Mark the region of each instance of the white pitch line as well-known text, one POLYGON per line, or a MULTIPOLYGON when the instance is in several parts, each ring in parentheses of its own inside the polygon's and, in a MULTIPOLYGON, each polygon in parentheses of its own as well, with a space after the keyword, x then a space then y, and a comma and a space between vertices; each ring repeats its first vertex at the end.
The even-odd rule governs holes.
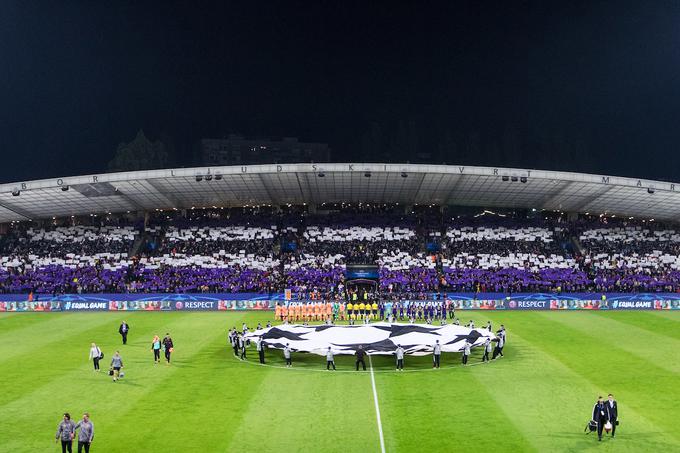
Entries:
POLYGON ((377 393, 374 375, 372 364, 371 356, 368 354, 369 362, 371 379, 375 406, 377 421, 379 430, 379 434, 381 447, 381 452, 385 453, 385 446, 382 426, 379 406, 377 393))

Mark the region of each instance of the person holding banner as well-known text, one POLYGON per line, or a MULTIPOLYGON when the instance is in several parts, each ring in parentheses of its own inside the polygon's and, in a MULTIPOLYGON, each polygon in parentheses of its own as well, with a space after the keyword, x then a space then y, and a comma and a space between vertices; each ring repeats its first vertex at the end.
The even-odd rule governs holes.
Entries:
POLYGON ((404 350, 400 344, 399 344, 395 352, 397 361, 397 371, 403 371, 404 351, 404 350))
POLYGON ((482 362, 489 362, 489 354, 492 350, 491 340, 487 338, 484 345, 484 351, 483 355, 482 362))
POLYGON ((262 337, 258 337, 257 341, 256 342, 256 349, 258 353, 259 359, 259 363, 261 364, 265 364, 264 348, 265 346, 263 342, 262 337))
POLYGON ((441 347, 440 343, 439 345, 439 340, 435 340, 437 341, 433 347, 433 368, 440 368, 441 347))
POLYGON ((494 350, 493 354, 492 359, 497 359, 499 355, 503 358, 503 354, 502 352, 505 342, 504 335, 502 335, 499 330, 499 332, 497 332, 498 336, 497 340, 497 344, 494 350))
POLYGON ((327 364, 327 371, 330 370, 331 365, 334 371, 335 369, 336 371, 336 367, 334 363, 334 357, 333 352, 330 346, 329 346, 326 354, 327 364))
POLYGON ((465 342, 463 353, 462 361, 463 365, 467 365, 468 359, 471 351, 471 345, 470 343, 467 339, 465 342))
POLYGON ((287 343, 283 351, 286 364, 287 369, 288 368, 292 367, 291 350, 289 346, 289 343, 287 343))

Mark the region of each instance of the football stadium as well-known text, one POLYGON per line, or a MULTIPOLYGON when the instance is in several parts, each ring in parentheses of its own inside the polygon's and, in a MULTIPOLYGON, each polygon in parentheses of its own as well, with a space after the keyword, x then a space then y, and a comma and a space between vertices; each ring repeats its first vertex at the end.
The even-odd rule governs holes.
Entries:
POLYGON ((680 126, 680 2, 400 0, 284 1, 4 1, 0 18, 0 453, 352 453, 680 452, 680 126))
POLYGON ((671 183, 596 175, 502 168, 354 163, 213 167, 104 174, 21 182, 0 186, 1 260, 0 332, 3 428, 0 439, 4 451, 50 451, 53 428, 63 412, 89 413, 97 434, 91 448, 103 451, 172 451, 189 441, 191 451, 339 451, 434 451, 497 449, 504 451, 580 451, 602 446, 587 429, 597 397, 611 395, 622 404, 616 418, 608 409, 606 422, 619 422, 605 438, 608 451, 680 450, 676 419, 678 415, 680 316, 680 232, 672 219, 680 210, 680 195, 671 183))

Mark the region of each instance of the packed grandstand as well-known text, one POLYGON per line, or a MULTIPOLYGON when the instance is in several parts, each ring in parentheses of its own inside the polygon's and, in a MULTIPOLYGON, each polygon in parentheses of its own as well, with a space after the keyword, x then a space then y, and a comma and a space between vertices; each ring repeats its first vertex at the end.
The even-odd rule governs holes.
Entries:
POLYGON ((465 292, 675 292, 680 290, 680 230, 671 224, 654 221, 526 209, 492 210, 427 206, 405 208, 397 204, 358 204, 354 205, 302 206, 194 209, 159 211, 142 219, 127 214, 57 218, 41 222, 15 222, 0 239, 0 287, 2 292, 58 295, 70 293, 225 293, 248 292, 274 293, 290 290, 294 299, 340 300, 354 290, 346 281, 348 265, 376 265, 379 275, 373 291, 382 299, 398 298, 427 299, 434 293, 465 292))

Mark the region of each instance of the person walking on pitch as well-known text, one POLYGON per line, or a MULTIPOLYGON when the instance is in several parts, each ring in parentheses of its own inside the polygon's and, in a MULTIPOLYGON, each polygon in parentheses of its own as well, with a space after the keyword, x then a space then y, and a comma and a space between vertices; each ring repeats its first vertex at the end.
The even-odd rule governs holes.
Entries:
POLYGON ((400 346, 402 345, 398 345, 398 346, 395 353, 396 354, 397 366, 397 370, 399 371, 403 371, 404 353, 404 349, 400 346))
POLYGON ((435 340, 437 341, 433 347, 433 368, 440 368, 441 347, 440 343, 439 345, 439 340, 435 340))
POLYGON ((333 370, 336 370, 336 367, 334 363, 334 357, 333 352, 330 346, 329 346, 326 354, 327 364, 327 369, 328 371, 332 365, 333 370))
POLYGON ((602 441, 602 432, 604 427, 606 423, 610 421, 610 416, 609 405, 604 402, 602 396, 599 396, 597 401, 594 406, 592 416, 592 418, 597 424, 598 441, 602 441))
POLYGON ((160 361, 161 341, 158 335, 154 335, 154 337, 152 341, 152 349, 154 356, 154 364, 158 364, 160 361))
POLYGON ((360 370, 359 369, 359 364, 361 364, 364 371, 366 370, 366 367, 364 359, 365 353, 362 346, 360 345, 359 344, 358 348, 355 353, 356 359, 356 371, 360 370))
POLYGON ((124 346, 127 342, 127 336, 130 329, 130 326, 128 325, 126 321, 123 321, 119 327, 119 334, 121 335, 123 344, 124 346))
POLYGON ((612 426, 611 437, 614 438, 615 436, 616 427, 618 424, 618 409, 617 402, 614 398, 611 392, 608 396, 608 400, 606 404, 608 405, 610 417, 610 421, 612 426))
POLYGON ((285 360, 286 362, 286 367, 290 368, 292 365, 291 354, 291 350, 289 346, 289 343, 287 343, 283 351, 285 360))
POLYGON ((82 449, 84 448, 85 453, 89 453, 89 451, 94 435, 94 426, 89 417, 89 413, 85 412, 81 421, 78 422, 74 427, 74 432, 79 429, 78 436, 78 453, 82 453, 82 449))
POLYGON ((172 338, 171 338, 169 333, 166 333, 166 335, 163 340, 162 342, 165 350, 165 356, 167 365, 169 365, 171 360, 171 354, 174 350, 174 344, 172 338))
POLYGON ((89 359, 93 360, 94 370, 95 372, 99 372, 100 368, 99 362, 103 358, 103 354, 98 346, 94 343, 93 344, 92 342, 91 347, 89 354, 89 359))
POLYGON ((55 439, 56 443, 61 440, 62 453, 72 453, 72 444, 75 432, 75 423, 71 419, 69 413, 64 413, 62 421, 59 423, 55 439))
POLYGON ((119 353, 119 351, 116 351, 113 356, 111 362, 111 367, 113 370, 113 382, 116 382, 120 377, 120 371, 122 367, 123 369, 123 362, 121 357, 119 353))

